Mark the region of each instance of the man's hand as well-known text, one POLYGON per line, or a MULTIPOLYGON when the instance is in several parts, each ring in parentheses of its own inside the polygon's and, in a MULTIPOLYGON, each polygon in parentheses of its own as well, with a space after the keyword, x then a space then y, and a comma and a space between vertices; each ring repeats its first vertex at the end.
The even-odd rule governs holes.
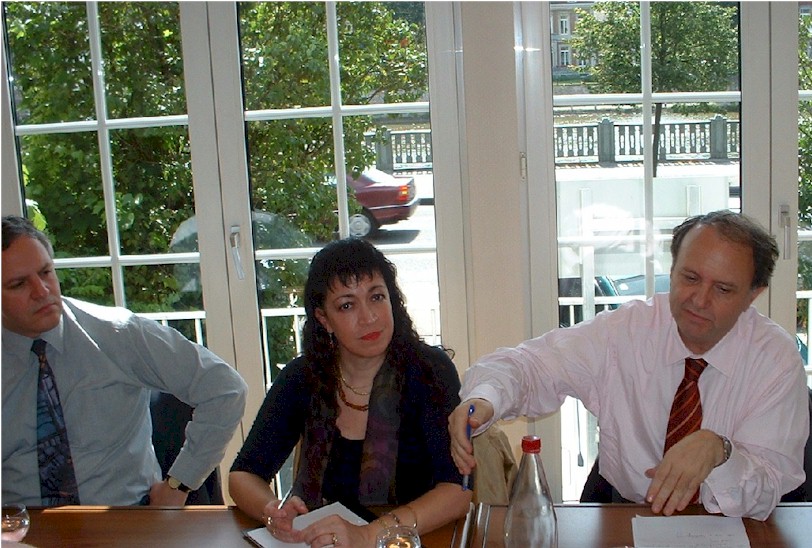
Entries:
POLYGON ((724 451, 721 438, 711 430, 700 430, 687 436, 673 446, 664 456, 659 465, 645 472, 646 476, 653 479, 646 494, 646 501, 651 504, 652 512, 657 513, 661 512, 669 517, 676 511, 683 511, 692 500, 699 487, 715 466, 723 461, 724 451))
POLYGON ((473 446, 468 437, 466 425, 470 424, 472 431, 493 418, 494 410, 491 403, 482 399, 470 399, 461 403, 449 416, 449 431, 451 439, 451 447, 452 457, 461 474, 470 474, 475 467, 476 463, 473 453, 473 446), (472 404, 475 411, 469 416, 469 409, 472 404))
POLYGON ((168 484, 166 480, 151 485, 149 506, 158 506, 181 507, 185 505, 188 494, 177 489, 172 489, 168 484))

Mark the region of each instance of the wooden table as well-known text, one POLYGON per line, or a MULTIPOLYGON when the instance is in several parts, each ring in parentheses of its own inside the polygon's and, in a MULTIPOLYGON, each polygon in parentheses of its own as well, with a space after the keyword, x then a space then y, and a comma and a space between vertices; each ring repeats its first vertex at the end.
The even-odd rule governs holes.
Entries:
MULTIPOLYGON (((45 509, 29 508, 31 527, 22 543, 40 548, 59 546, 82 547, 108 546, 125 547, 181 547, 244 548, 252 546, 243 536, 243 530, 256 528, 262 525, 234 507, 218 506, 189 506, 182 508, 120 507, 92 506, 70 506, 45 509)), ((463 519, 420 537, 425 548, 461 548, 463 519)))
MULTIPOLYGON (((556 505, 559 541, 559 548, 601 548, 633 546, 632 517, 639 516, 649 517, 654 515, 646 505, 628 504, 574 504, 570 505, 556 505)), ((812 546, 812 503, 780 504, 768 519, 763 522, 747 518, 742 519, 752 548, 780 547, 785 548, 807 548, 812 546)), ((470 548, 503 548, 503 529, 506 507, 480 504, 477 510, 470 548)), ((684 511, 681 515, 708 515, 700 505, 684 511)))

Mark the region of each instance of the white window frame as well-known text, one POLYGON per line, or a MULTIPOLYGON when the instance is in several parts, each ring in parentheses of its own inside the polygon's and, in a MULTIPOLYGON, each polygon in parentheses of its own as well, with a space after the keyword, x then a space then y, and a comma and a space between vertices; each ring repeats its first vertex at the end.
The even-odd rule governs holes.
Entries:
MULTIPOLYGON (((742 118, 747 120, 742 133, 742 181, 747 181, 749 189, 743 189, 742 209, 779 235, 785 234, 779 209, 782 205, 789 206, 790 227, 787 238, 779 238, 780 246, 791 251, 779 263, 771 287, 795 287, 797 260, 791 250, 796 250, 797 184, 797 67, 785 60, 797 58, 797 40, 790 39, 797 24, 797 6, 793 3, 741 3, 742 69, 742 118)), ((526 140, 536 145, 521 152, 527 156, 528 205, 533 204, 529 220, 531 275, 532 329, 535 337, 554 327, 549 318, 556 318, 557 287, 552 287, 558 273, 548 265, 557 265, 555 226, 556 213, 554 160, 551 146, 544 145, 552 131, 552 103, 548 90, 552 89, 549 67, 545 66, 551 42, 546 32, 550 26, 538 23, 549 20, 547 3, 519 3, 521 36, 525 42, 516 49, 524 54, 524 81, 518 81, 525 96, 534 98, 523 105, 519 120, 537 120, 539 129, 528 123, 526 140), (541 81, 531 75, 542 73, 541 81)), ((793 334, 795 327, 795 293, 790 291, 770 291, 756 302, 761 311, 770 315, 793 334)), ((555 447, 562 437, 559 413, 528 425, 555 447)), ((550 482, 557 500, 561 499, 562 464, 560 455, 547 452, 545 458, 552 477, 550 482)))
MULTIPOLYGON (((119 257, 115 251, 108 257, 80 258, 58 266, 105 266, 181 260, 200 261, 207 317, 207 346, 235 366, 251 387, 265 386, 260 324, 254 280, 254 257, 279 259, 310 258, 318 249, 264 250, 256 254, 251 240, 247 166, 244 125, 247 120, 292 117, 290 113, 274 111, 244 112, 242 104, 237 9, 235 2, 179 2, 188 114, 172 118, 171 123, 189 125, 197 216, 209 222, 199 224, 199 252, 182 257, 119 257), (238 246, 244 277, 238 272, 232 255, 233 229, 240 230, 238 246)), ((448 88, 450 110, 434 109, 433 115, 445 119, 446 131, 436 130, 435 139, 449 140, 436 146, 435 174, 442 173, 446 180, 435 196, 437 210, 445 209, 444 217, 437 224, 453 224, 460 216, 458 198, 448 198, 459 191, 459 149, 448 144, 456 142, 455 89, 448 88), (449 162, 438 157, 448 153, 449 162)), ((3 58, 2 92, 3 180, 3 214, 24 213, 5 58, 3 58)), ((394 112, 429 112, 428 101, 399 105, 331 106, 312 108, 308 114, 332 117, 335 125, 342 115, 394 112)), ((450 3, 426 4, 427 33, 436 47, 446 47, 446 30, 454 25, 450 3)), ((441 290, 465 304, 465 294, 454 281, 464 268, 458 260, 462 254, 452 250, 449 258, 439 262, 441 290)), ((222 462, 231 463, 254 419, 264 396, 264 390, 252 389, 249 396, 245 417, 222 462)), ((446 345, 456 348, 458 356, 467 357, 467 327, 454 316, 468 317, 464 306, 454 308, 442 322, 462 328, 450 330, 446 345)), ((436 246, 392 245, 378 247, 388 254, 436 252, 436 246)), ((450 227, 443 235, 450 249, 462 249, 460 232, 450 227)), ((86 129, 125 124, 142 124, 146 121, 109 121, 102 119, 86 129)), ((454 60, 435 50, 432 63, 454 66, 454 60)), ((332 32, 335 28, 335 2, 327 2, 332 32)), ((432 96, 451 80, 434 78, 432 96)), ((101 143, 102 165, 110 165, 109 154, 101 143)), ((116 289, 116 304, 125 305, 122 289, 116 289)), ((347 235, 346 213, 340 221, 340 233, 347 235)), ((337 33, 327 37, 331 49, 335 52, 337 33)), ((92 27, 97 4, 88 3, 92 27)), ((334 80, 332 94, 339 95, 339 84, 334 80)), ((345 202, 340 208, 346 212, 346 192, 339 191, 345 202)), ((112 204, 112 183, 107 190, 112 204)), ((92 41, 98 47, 98 31, 92 41)), ((101 118, 105 108, 96 109, 101 118)), ((302 108, 295 115, 307 115, 302 108)), ((102 71, 92 71, 99 79, 102 71)), ((100 80, 95 88, 104 89, 100 80)), ((337 74, 337 64, 330 69, 337 74)), ((161 314, 159 320, 171 315, 161 314)))
POLYGON ((561 45, 559 48, 559 65, 565 67, 570 66, 571 62, 570 55, 570 49, 568 45, 561 45))
POLYGON ((569 14, 559 14, 559 34, 565 36, 570 35, 570 19, 569 14))
MULTIPOLYGON (((426 2, 426 13, 433 140, 438 263, 443 341, 456 351, 455 363, 462 369, 501 343, 510 344, 556 327, 558 297, 554 160, 553 156, 550 35, 552 30, 549 4, 533 2, 485 6, 462 2, 426 2), (470 99, 473 91, 504 80, 517 81, 516 96, 504 98, 509 108, 515 100, 524 108, 511 120, 509 109, 501 108, 488 128, 478 113, 495 108, 470 99), (490 57, 490 50, 475 42, 492 31, 504 33, 504 12, 509 10, 516 16, 507 54, 502 39, 494 49, 501 57, 490 57), (519 222, 502 214, 518 189, 526 211, 508 209, 519 222), (519 136, 483 146, 485 133, 511 136, 508 126, 519 136), (519 282, 516 290, 502 288, 496 283, 506 276, 519 282), (516 257, 525 257, 518 275, 511 271, 516 257), (491 264, 494 255, 508 258, 508 264, 491 264), (483 194, 481 185, 492 184, 494 192, 483 194), (515 63, 503 63, 515 49, 515 63), (541 90, 538 101, 523 100, 541 90), (481 161, 489 153, 492 168, 481 161), (494 211, 494 216, 481 215, 481 211, 494 211), (488 183, 481 180, 496 172, 488 183)), ((229 291, 205 291, 209 346, 236 365, 252 387, 262 386, 260 336, 251 332, 260 324, 239 305, 250 297, 257 302, 252 283, 228 283, 236 277, 229 249, 230 226, 250 226, 246 213, 229 205, 216 212, 203 205, 234 189, 221 189, 221 182, 247 178, 242 137, 244 118, 241 104, 227 101, 235 96, 240 77, 224 67, 237 67, 236 22, 228 23, 234 3, 180 3, 184 49, 197 48, 185 56, 185 63, 215 67, 214 76, 187 79, 189 122, 193 150, 217 150, 217 154, 193 153, 198 214, 219 220, 202 226, 200 250, 213 261, 200 267, 209 288, 229 287, 229 291), (207 109, 215 110, 222 125, 199 119, 194 113, 207 109), (215 140, 243 150, 216 149, 215 140), (215 317, 224 319, 224 327, 211 327, 215 317)), ((784 234, 778 207, 789 202, 791 226, 788 249, 795 249, 797 208, 797 141, 797 133, 786 129, 797 123, 797 69, 786 62, 797 57, 789 31, 797 22, 797 3, 741 3, 743 103, 749 116, 742 133, 743 158, 742 180, 766 186, 770 192, 743 192, 743 210, 769 226, 775 234, 784 234)), ((23 207, 8 89, 7 69, 2 61, 2 213, 22 214, 23 207)), ((772 291, 758 301, 759 308, 790 330, 794 328, 794 296, 772 291)), ((557 414, 539 421, 519 423, 520 428, 541 434, 547 448, 560 446, 561 425, 557 414)), ((552 489, 560 501, 562 462, 556 451, 544 451, 552 489)), ((778 267, 773 287, 796 287, 792 259, 778 267)), ((264 391, 253 388, 243 430, 250 426, 264 391)), ((250 238, 241 238, 241 257, 254 257, 250 238)), ((243 439, 240 431, 223 461, 228 463, 243 439)), ((231 196, 229 203, 247 203, 247 197, 231 196)), ((253 261, 245 260, 242 267, 253 269, 253 261)))
MULTIPOLYGON (((221 291, 219 297, 230 305, 235 362, 249 386, 265 386, 263 359, 261 323, 256 310, 256 288, 254 282, 254 260, 310 259, 319 248, 256 250, 250 237, 250 213, 245 205, 250 203, 245 127, 247 122, 312 116, 330 117, 333 123, 336 164, 343 165, 343 116, 397 112, 429 112, 429 102, 391 104, 341 105, 335 2, 327 2, 327 32, 331 63, 331 89, 332 105, 294 109, 246 110, 242 102, 237 4, 233 2, 182 3, 182 22, 189 22, 184 28, 184 48, 201 52, 199 63, 211 65, 211 82, 202 68, 194 73, 203 75, 201 81, 189 85, 202 95, 201 112, 213 107, 215 114, 215 127, 190 125, 193 155, 215 163, 206 168, 206 187, 217 193, 211 200, 222 205, 222 212, 212 212, 212 218, 219 219, 222 226, 210 228, 227 247, 220 268, 225 269, 229 280, 228 292, 221 291), (229 248, 231 235, 236 230, 241 234, 239 250, 245 275, 241 280, 229 248), (205 143, 198 150, 197 145, 212 140, 220 144, 215 155, 205 143)), ((264 397, 264 390, 253 390, 249 395, 242 425, 243 436, 247 434, 264 397)), ((348 233, 345 173, 337 175, 339 203, 339 231, 345 237, 348 233)), ((438 246, 390 245, 377 246, 387 254, 434 253, 438 246)), ((434 177, 443 172, 442 148, 434 147, 434 177)), ((449 17, 449 12, 439 9, 431 13, 426 3, 427 28, 431 19, 449 17)), ((435 190, 435 212, 440 208, 442 192, 435 190)), ((296 310, 286 309, 269 311, 294 315, 296 310)), ((239 448, 241 438, 234 441, 234 451, 239 448)), ((443 332, 443 340, 446 345, 452 344, 443 332)), ((190 105, 190 117, 195 118, 190 105)), ((438 256, 438 269, 442 268, 438 256)))

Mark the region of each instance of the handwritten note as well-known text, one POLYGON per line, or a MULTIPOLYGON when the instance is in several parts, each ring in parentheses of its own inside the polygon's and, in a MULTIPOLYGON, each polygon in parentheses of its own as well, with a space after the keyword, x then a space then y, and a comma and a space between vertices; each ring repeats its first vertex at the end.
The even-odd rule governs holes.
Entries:
MULTIPOLYGON (((367 521, 358 516, 350 510, 340 503, 334 503, 296 517, 293 521, 294 528, 300 530, 324 517, 335 514, 356 525, 366 525, 367 521)), ((245 537, 251 542, 256 545, 265 548, 307 548, 307 545, 303 543, 288 543, 278 540, 264 527, 245 532, 245 537)))
POLYGON ((750 544, 741 518, 717 516, 681 516, 659 517, 642 517, 638 516, 632 519, 632 523, 635 547, 640 548, 750 548, 750 544))

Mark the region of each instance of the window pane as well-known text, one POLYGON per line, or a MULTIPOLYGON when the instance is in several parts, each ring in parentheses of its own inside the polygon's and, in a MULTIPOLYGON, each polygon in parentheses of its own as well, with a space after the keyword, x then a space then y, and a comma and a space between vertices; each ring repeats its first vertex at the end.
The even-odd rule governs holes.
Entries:
MULTIPOLYGON (((336 4, 308 3, 239 4, 251 204, 259 302, 261 308, 266 380, 269 386, 280 366, 300 351, 298 339, 302 312, 299 299, 310 259, 288 260, 273 250, 319 247, 339 236, 339 182, 346 173, 346 198, 351 236, 365 237, 378 244, 397 246, 420 242, 421 251, 435 246, 433 208, 427 203, 433 197, 431 144, 428 105, 424 10, 422 3, 341 2, 336 4), (329 73, 327 45, 328 36, 338 38, 339 75, 329 73), (427 230, 412 229, 408 223, 417 218, 422 198, 427 202, 420 222, 427 230), (328 28, 326 13, 335 7, 337 28, 328 28), (401 110, 381 109, 379 105, 407 103, 401 110), (307 106, 320 109, 313 111, 279 110, 307 106), (332 103, 340 94, 340 104, 332 103)), ((403 290, 421 335, 439 343, 437 274, 433 251, 428 261, 400 248, 392 254, 392 260, 428 268, 420 277, 433 279, 416 289, 418 281, 403 290)))
POLYGON ((149 129, 118 130, 111 133, 111 145, 115 182, 117 212, 120 234, 121 249, 124 254, 166 253, 170 247, 170 243, 181 223, 194 215, 194 197, 187 127, 158 127, 149 129))
MULTIPOLYGON (((398 284, 406 298, 406 306, 418 333, 429 344, 441 344, 440 329, 440 306, 437 273, 437 263, 436 252, 427 253, 390 254, 386 257, 396 265, 398 276, 398 284)), ((434 245, 434 234, 427 230, 412 231, 406 230, 391 230, 387 234, 379 233, 371 241, 376 244, 395 243, 397 238, 412 237, 414 245, 434 245)), ((421 206, 409 222, 415 226, 422 227, 434 223, 433 207, 421 206)))
POLYGON ((262 311, 263 348, 268 366, 266 378, 272 381, 284 365, 301 352, 300 330, 304 321, 303 298, 304 288, 310 261, 305 259, 289 260, 264 260, 256 260, 257 281, 260 304, 262 311))
MULTIPOLYGON (((187 130, 184 125, 135 129, 110 129, 105 124, 108 113, 115 117, 143 117, 185 113, 178 3, 34 3, 4 4, 9 39, 14 102, 17 121, 29 123, 71 123, 100 120, 95 124, 18 128, 26 202, 30 212, 52 237, 58 258, 103 257, 84 264, 114 263, 119 255, 157 254, 168 252, 175 230, 195 213, 187 130), (99 53, 88 44, 102 43, 99 79, 104 82, 105 107, 94 104, 91 56, 99 53), (98 16, 98 27, 87 18, 98 16), (108 226, 108 219, 115 219, 116 226, 108 226)), ((99 269, 92 275, 65 276, 68 294, 106 304, 131 305, 136 311, 170 309, 179 298, 170 266, 133 266, 105 271, 105 284, 97 283, 99 269)))
POLYGON ((105 77, 108 114, 109 118, 118 118, 182 114, 186 111, 178 4, 166 2, 100 2, 99 7, 102 37, 102 55, 105 60, 105 77))
POLYGON ((798 256, 797 333, 802 355, 807 366, 808 384, 812 387, 812 369, 809 365, 808 347, 811 340, 812 327, 810 323, 810 312, 812 312, 812 128, 812 19, 809 6, 799 5, 799 149, 798 153, 799 175, 799 185, 798 256))
POLYGON ((127 307, 136 313, 166 311, 175 310, 180 297, 178 280, 176 278, 174 265, 137 265, 124 268, 127 307))
POLYGON ((84 3, 70 2, 3 2, 6 15, 8 46, 12 53, 10 66, 13 97, 17 124, 36 124, 95 119, 95 113, 89 44, 87 35, 86 8, 84 3))
POLYGON ((70 269, 57 269, 57 274, 60 281, 62 295, 89 301, 102 305, 115 306, 110 268, 72 268, 70 269))
MULTIPOLYGON (((652 92, 738 90, 738 4, 718 2, 650 2, 652 92)), ((636 2, 597 2, 590 6, 575 9, 578 16, 571 43, 579 58, 593 58, 595 63, 590 72, 591 88, 596 92, 628 93, 641 92, 640 25, 640 4, 636 2)))
POLYGON ((58 257, 108 256, 107 230, 98 154, 98 142, 95 132, 76 133, 26 136, 19 138, 25 186, 25 195, 29 205, 38 211, 46 223, 45 230, 52 239, 58 257))
POLYGON ((423 4, 419 2, 389 3, 341 2, 337 4, 338 27, 340 48, 342 103, 347 104, 391 103, 427 100, 427 61, 425 45, 425 28, 423 4))
POLYGON ((244 2, 239 4, 239 17, 245 104, 246 110, 255 110, 321 106, 330 104, 329 72, 326 31, 326 15, 324 2, 244 2))
MULTIPOLYGON (((171 310, 203 310, 202 289, 200 267, 199 263, 180 263, 172 266, 171 271, 164 274, 172 277, 177 288, 177 300, 172 303, 171 310)), ((197 235, 195 231, 193 236, 189 237, 187 241, 191 244, 194 239, 194 245, 197 245, 197 235)), ((172 251, 181 251, 180 245, 173 246, 172 251)))
POLYGON ((739 90, 739 33, 738 4, 730 2, 651 2, 651 16, 652 87, 654 92, 671 92, 724 91, 739 90))
POLYGON ((315 241, 330 241, 338 228, 336 188, 334 182, 332 135, 332 125, 329 120, 313 119, 250 122, 248 126, 249 168, 251 188, 252 211, 263 214, 261 221, 274 224, 285 228, 255 233, 256 249, 309 247, 315 241), (275 216, 273 221, 263 215, 275 216))
MULTIPOLYGON (((561 65, 578 59, 575 67, 558 66, 553 73, 554 99, 554 124, 559 250, 559 323, 569 326, 632 298, 646 298, 648 281, 656 292, 669 290, 670 240, 673 227, 689 216, 719 209, 740 209, 739 85, 738 4, 718 2, 598 2, 591 4, 557 3, 550 17, 575 16, 569 39, 553 34, 551 47, 561 65), (641 49, 641 5, 649 5, 651 48, 641 49), (623 93, 651 97, 651 112, 645 112, 642 100, 624 101, 623 93), (643 66, 651 66, 651 89, 643 89, 643 66), (665 103, 655 94, 667 92, 678 94, 665 103), (641 51, 650 51, 650 59, 642 59, 641 51), (654 211, 645 209, 649 198, 654 211)), ((577 500, 597 447, 595 432, 588 433, 581 426, 595 425, 576 402, 568 401, 562 409, 562 432, 578 432, 563 439, 563 459, 571 475, 564 483, 564 500, 577 500), (576 466, 575 454, 585 458, 587 466, 576 466)))

